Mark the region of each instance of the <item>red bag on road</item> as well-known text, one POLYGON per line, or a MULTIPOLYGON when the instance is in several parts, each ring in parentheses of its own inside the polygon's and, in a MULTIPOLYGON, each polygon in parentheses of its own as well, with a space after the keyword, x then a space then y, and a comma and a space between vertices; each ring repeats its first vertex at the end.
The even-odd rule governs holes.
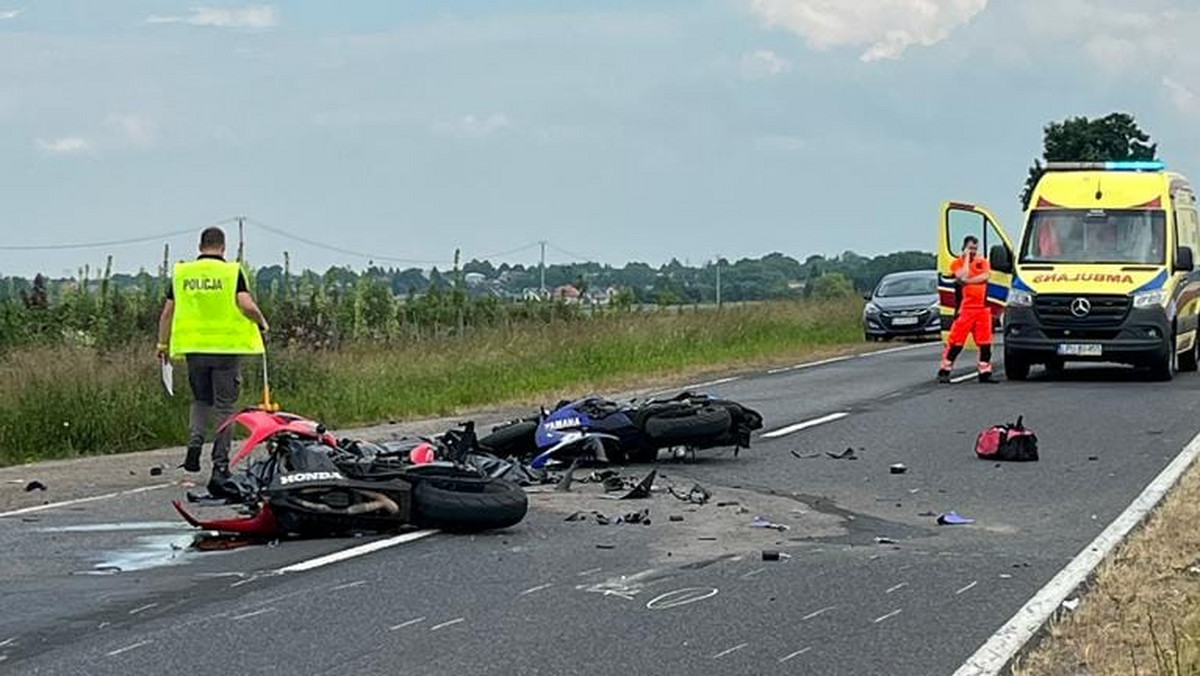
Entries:
POLYGON ((976 454, 980 459, 1006 461, 1035 461, 1039 460, 1038 449, 1038 442, 1036 434, 1023 426, 1023 416, 1020 416, 1015 424, 1004 424, 990 427, 981 432, 976 441, 976 454))

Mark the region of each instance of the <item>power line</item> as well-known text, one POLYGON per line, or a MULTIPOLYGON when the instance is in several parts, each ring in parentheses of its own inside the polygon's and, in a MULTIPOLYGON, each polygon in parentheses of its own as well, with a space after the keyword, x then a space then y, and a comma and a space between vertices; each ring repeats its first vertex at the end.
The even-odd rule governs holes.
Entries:
POLYGON ((412 259, 395 257, 358 251, 344 248, 310 239, 265 224, 256 220, 247 218, 246 222, 271 233, 319 248, 344 254, 364 258, 370 260, 411 264, 452 265, 452 261, 442 260, 412 259))
MULTIPOLYGON (((46 245, 0 245, 0 250, 13 251, 39 251, 84 249, 112 247, 159 241, 199 231, 195 228, 189 228, 155 235, 133 238, 95 242, 46 245)), ((222 225, 230 223, 236 219, 227 219, 223 221, 218 221, 215 225, 222 225)))
POLYGON ((574 258, 574 262, 598 262, 598 258, 579 254, 562 248, 555 245, 553 243, 547 242, 548 246, 558 252, 574 258))

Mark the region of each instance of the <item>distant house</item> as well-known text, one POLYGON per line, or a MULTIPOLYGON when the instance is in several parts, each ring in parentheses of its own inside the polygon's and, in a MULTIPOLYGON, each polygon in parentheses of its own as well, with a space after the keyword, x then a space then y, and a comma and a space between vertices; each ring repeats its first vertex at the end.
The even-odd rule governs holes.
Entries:
POLYGON ((615 297, 619 294, 619 289, 611 286, 605 288, 588 290, 584 295, 586 302, 598 305, 606 305, 612 302, 615 297))
POLYGON ((580 303, 582 293, 573 285, 568 284, 557 287, 552 291, 551 296, 553 300, 569 303, 580 303))
POLYGON ((488 280, 484 274, 476 272, 471 272, 464 275, 464 280, 467 285, 472 286, 477 286, 482 284, 488 280))

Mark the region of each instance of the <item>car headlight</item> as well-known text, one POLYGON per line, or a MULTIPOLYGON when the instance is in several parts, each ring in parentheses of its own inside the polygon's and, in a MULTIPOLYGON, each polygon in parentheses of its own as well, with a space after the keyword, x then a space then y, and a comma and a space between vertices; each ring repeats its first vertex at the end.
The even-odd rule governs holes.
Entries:
POLYGON ((1145 308, 1162 306, 1166 299, 1166 292, 1161 289, 1133 294, 1133 308, 1145 308))
POLYGON ((1012 307, 1031 307, 1033 304, 1033 294, 1028 291, 1014 289, 1010 293, 1008 300, 1008 305, 1012 307))
POLYGON ((865 313, 869 315, 876 315, 881 312, 880 307, 873 303, 874 302, 869 302, 865 308, 865 313))

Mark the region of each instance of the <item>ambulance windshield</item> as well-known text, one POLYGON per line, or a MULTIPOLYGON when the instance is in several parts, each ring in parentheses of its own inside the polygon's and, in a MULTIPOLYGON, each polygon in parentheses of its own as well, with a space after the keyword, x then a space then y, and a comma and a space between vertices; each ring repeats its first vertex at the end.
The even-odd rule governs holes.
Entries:
POLYGON ((1020 259, 1022 263, 1145 264, 1162 265, 1165 259, 1165 212, 1161 210, 1131 209, 1110 210, 1037 209, 1032 212, 1025 234, 1020 259))

